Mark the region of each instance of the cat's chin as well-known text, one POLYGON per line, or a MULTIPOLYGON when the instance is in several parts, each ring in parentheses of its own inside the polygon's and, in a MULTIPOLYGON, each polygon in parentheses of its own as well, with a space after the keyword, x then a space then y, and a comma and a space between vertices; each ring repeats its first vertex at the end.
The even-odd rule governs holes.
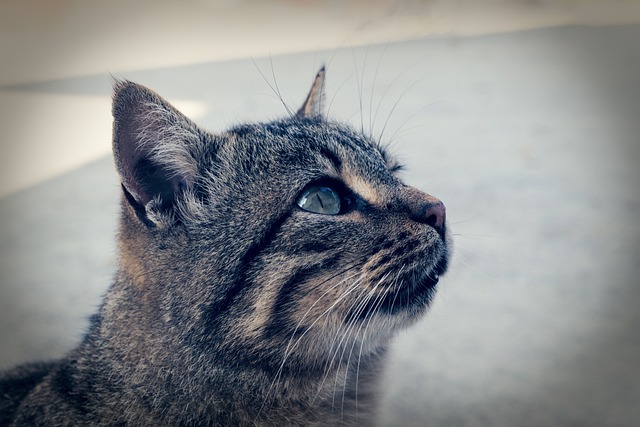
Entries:
MULTIPOLYGON (((397 290, 391 290, 381 299, 370 302, 364 310, 359 310, 356 316, 361 320, 365 320, 369 318, 373 315, 379 315, 397 317, 402 321, 415 320, 427 310, 436 295, 437 287, 441 277, 447 271, 447 258, 443 257, 432 268, 427 270, 419 276, 414 278, 405 280, 397 290)), ((355 316, 350 316, 346 319, 351 320, 355 316)))
POLYGON ((397 293, 391 292, 385 297, 380 307, 380 312, 389 315, 412 314, 419 314, 429 306, 435 296, 440 277, 440 273, 434 271, 421 280, 411 283, 406 283, 397 293))
POLYGON ((420 276, 412 280, 408 280, 395 292, 389 292, 381 305, 381 312, 388 315, 402 315, 417 316, 423 313, 429 307, 435 296, 441 276, 444 275, 447 269, 448 259, 444 255, 431 269, 427 270, 420 276))
POLYGON ((420 283, 421 286, 426 288, 427 289, 435 288, 439 282, 440 277, 440 273, 436 271, 432 273, 427 275, 420 283))

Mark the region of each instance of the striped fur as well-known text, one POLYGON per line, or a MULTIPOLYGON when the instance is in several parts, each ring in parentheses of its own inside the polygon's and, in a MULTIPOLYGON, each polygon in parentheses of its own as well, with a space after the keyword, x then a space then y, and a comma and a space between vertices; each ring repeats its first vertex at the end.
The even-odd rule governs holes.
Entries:
POLYGON ((114 154, 123 189, 119 240, 120 268, 83 342, 60 361, 16 369, 0 376, 0 420, 9 425, 266 425, 371 425, 376 404, 378 384, 390 338, 399 330, 413 323, 426 311, 434 295, 437 277, 446 271, 450 241, 444 225, 436 226, 428 214, 437 199, 403 184, 395 174, 398 164, 374 142, 347 127, 322 118, 320 111, 324 73, 322 69, 301 109, 293 117, 269 123, 241 125, 215 136, 200 129, 152 91, 129 81, 116 83, 114 99, 114 154), (351 201, 350 209, 335 216, 302 211, 295 202, 304 188, 314 182, 336 183, 351 201))

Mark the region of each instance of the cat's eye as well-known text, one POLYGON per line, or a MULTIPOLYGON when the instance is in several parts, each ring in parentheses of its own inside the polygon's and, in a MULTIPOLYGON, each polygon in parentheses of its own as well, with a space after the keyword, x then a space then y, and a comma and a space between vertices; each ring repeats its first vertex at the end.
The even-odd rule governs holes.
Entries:
POLYGON ((341 197, 337 191, 325 185, 315 185, 304 190, 297 201, 298 206, 304 210, 311 212, 320 214, 335 215, 340 213, 342 205, 341 197))

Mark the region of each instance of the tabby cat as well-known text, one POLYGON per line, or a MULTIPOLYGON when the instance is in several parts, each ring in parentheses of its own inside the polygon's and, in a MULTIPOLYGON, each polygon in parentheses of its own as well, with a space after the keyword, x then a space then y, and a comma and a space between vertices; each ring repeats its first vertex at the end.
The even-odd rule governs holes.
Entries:
POLYGON ((377 388, 390 339, 397 331, 415 322, 427 310, 449 259, 444 205, 437 199, 401 182, 396 173, 402 167, 377 143, 345 126, 325 119, 322 113, 324 69, 320 70, 303 105, 295 115, 269 123, 241 125, 217 136, 203 131, 150 89, 127 81, 116 82, 113 103, 113 151, 122 186, 118 271, 81 344, 60 361, 16 367, 0 376, 0 425, 111 425, 312 426, 372 424, 378 395, 377 388))

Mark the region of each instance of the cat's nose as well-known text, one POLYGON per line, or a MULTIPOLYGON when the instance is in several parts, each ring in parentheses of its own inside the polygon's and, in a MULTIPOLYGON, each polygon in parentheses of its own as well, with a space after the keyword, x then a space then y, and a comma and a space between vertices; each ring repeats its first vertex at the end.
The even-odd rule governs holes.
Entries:
POLYGON ((425 209, 424 218, 424 222, 429 225, 433 227, 439 234, 443 234, 446 220, 446 210, 445 206, 443 202, 438 200, 437 202, 427 205, 425 209))
POLYGON ((444 237, 446 220, 446 209, 444 204, 442 201, 435 197, 415 189, 411 189, 410 201, 408 204, 409 208, 410 218, 415 221, 421 223, 426 224, 432 227, 442 236, 444 237))

